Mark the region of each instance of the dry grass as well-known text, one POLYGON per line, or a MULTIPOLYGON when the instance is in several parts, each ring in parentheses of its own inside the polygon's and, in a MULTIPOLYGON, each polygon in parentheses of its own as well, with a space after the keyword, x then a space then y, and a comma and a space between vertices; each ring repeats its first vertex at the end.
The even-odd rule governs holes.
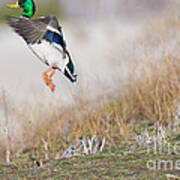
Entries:
POLYGON ((96 134, 106 136, 109 141, 112 145, 119 143, 121 140, 128 139, 129 133, 128 125, 133 123, 137 123, 138 121, 145 120, 150 123, 159 121, 162 125, 167 125, 167 123, 172 123, 174 119, 174 115, 178 110, 180 99, 180 59, 173 57, 167 57, 163 59, 156 61, 148 61, 144 64, 144 68, 137 72, 135 69, 131 71, 131 75, 129 80, 129 84, 127 88, 127 92, 118 100, 105 106, 101 110, 96 113, 92 113, 86 118, 82 117, 78 122, 74 121, 72 128, 73 130, 73 137, 87 134, 96 134))
POLYGON ((166 122, 170 122, 174 119, 172 117, 173 113, 176 113, 179 105, 180 91, 180 70, 179 72, 180 64, 180 59, 172 57, 166 57, 161 60, 157 61, 148 61, 144 66, 149 68, 143 68, 139 75, 138 79, 134 72, 131 77, 131 82, 129 86, 128 95, 126 98, 127 105, 131 111, 130 118, 135 120, 142 119, 157 121, 164 123, 166 122))
MULTIPOLYGON (((56 102, 50 102, 46 106, 42 103, 41 98, 35 98, 37 102, 35 107, 33 109, 28 105, 24 105, 23 107, 14 109, 9 114, 11 120, 12 117, 19 121, 12 121, 6 126, 9 128, 10 142, 10 150, 12 153, 12 159, 16 153, 25 149, 38 147, 42 142, 42 136, 49 144, 49 148, 53 149, 53 141, 58 138, 62 148, 66 146, 69 143, 78 139, 82 136, 87 136, 96 135, 101 137, 105 136, 109 145, 117 146, 120 141, 129 139, 132 125, 142 120, 146 120, 149 122, 158 122, 165 124, 173 122, 174 118, 173 113, 177 112, 179 106, 180 96, 180 55, 178 51, 174 56, 168 52, 167 41, 169 32, 167 29, 171 26, 175 27, 175 29, 179 29, 179 22, 177 19, 172 23, 161 23, 160 28, 151 26, 150 32, 154 31, 153 35, 146 33, 144 37, 143 47, 144 47, 143 51, 147 52, 148 47, 151 47, 151 52, 153 48, 157 48, 157 46, 161 48, 161 56, 154 56, 150 53, 147 58, 146 53, 139 57, 140 62, 136 59, 135 63, 128 61, 127 65, 129 72, 128 84, 124 93, 119 99, 112 102, 102 97, 95 101, 88 101, 85 96, 81 98, 74 98, 76 103, 74 107, 64 108, 58 108, 56 102), (146 57, 146 59, 142 60, 142 58, 146 57)), ((4 155, 7 149, 7 146, 5 142, 6 137, 5 135, 0 138, 1 147, 0 152, 1 160, 4 160, 4 155)))
POLYGON ((92 113, 86 118, 82 117, 78 122, 74 121, 72 128, 73 131, 72 136, 77 136, 78 137, 85 134, 90 135, 95 134, 105 136, 111 144, 116 145, 122 140, 128 139, 130 132, 129 127, 138 122, 144 120, 150 123, 157 122, 164 125, 172 124, 174 120, 174 115, 178 112, 180 103, 180 55, 177 51, 179 39, 180 21, 177 17, 166 21, 162 20, 158 23, 151 24, 146 31, 140 43, 144 54, 139 55, 139 59, 133 59, 133 61, 128 60, 127 65, 129 72, 128 84, 124 93, 119 99, 108 104, 96 113, 92 113), (176 42, 175 47, 169 47, 175 38, 176 42), (155 53, 158 47, 159 53, 155 53), (154 54, 150 52, 154 49, 154 54), (168 30, 170 26, 172 30, 168 30), (148 47, 150 51, 148 53, 148 47))

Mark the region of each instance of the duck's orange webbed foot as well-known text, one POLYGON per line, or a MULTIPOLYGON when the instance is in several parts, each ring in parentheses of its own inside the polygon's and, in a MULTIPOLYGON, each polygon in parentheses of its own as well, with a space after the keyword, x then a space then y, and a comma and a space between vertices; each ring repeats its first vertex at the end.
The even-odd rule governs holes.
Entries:
POLYGON ((51 81, 53 80, 49 80, 48 86, 51 90, 53 93, 55 89, 55 84, 51 81))
POLYGON ((51 66, 48 70, 43 73, 43 79, 46 85, 50 88, 53 93, 55 89, 55 85, 52 81, 52 78, 56 71, 55 71, 51 66), (48 77, 48 73, 51 72, 51 73, 48 77))

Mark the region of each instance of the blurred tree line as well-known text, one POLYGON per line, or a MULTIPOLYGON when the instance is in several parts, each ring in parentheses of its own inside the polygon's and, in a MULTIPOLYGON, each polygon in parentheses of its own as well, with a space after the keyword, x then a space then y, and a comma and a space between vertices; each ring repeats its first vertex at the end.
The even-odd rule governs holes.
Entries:
POLYGON ((67 14, 72 17, 77 16, 83 17, 98 18, 102 19, 102 18, 106 19, 106 18, 127 17, 134 17, 132 18, 144 17, 144 15, 152 13, 153 14, 155 14, 163 11, 166 7, 170 5, 170 1, 168 0, 73 0, 75 1, 69 0, 61 0, 61 2, 65 8, 67 14))
MULTIPOLYGON (((173 2, 168 0, 35 0, 37 5, 37 9, 36 16, 39 16, 47 14, 53 14, 59 17, 63 17, 64 16, 68 18, 88 18, 96 20, 97 19, 105 19, 109 18, 113 19, 121 17, 122 18, 144 18, 148 14, 152 15, 157 13, 161 13, 163 11, 168 7, 168 8, 180 0, 174 0, 173 2)), ((22 10, 11 10, 6 8, 5 4, 15 2, 15 0, 0 0, 0 20, 4 19, 4 16, 9 15, 19 16, 21 11, 22 10)))
MULTIPOLYGON (((53 14, 58 17, 62 17, 64 13, 63 10, 63 8, 61 8, 61 2, 58 0, 35 0, 36 6, 36 10, 35 17, 42 16, 48 14, 53 14)), ((19 17, 21 14, 22 10, 20 9, 10 9, 5 5, 13 3, 17 0, 1 0, 0 5, 0 20, 1 22, 4 21, 6 16, 12 16, 19 17)))

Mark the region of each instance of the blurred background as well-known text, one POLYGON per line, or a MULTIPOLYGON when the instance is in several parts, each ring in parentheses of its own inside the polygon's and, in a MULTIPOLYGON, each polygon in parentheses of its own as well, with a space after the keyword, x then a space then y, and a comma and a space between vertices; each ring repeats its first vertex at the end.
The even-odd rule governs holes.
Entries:
POLYGON ((96 99, 102 96, 109 96, 114 99, 121 94, 128 81, 128 72, 126 64, 130 59, 134 59, 132 63, 136 63, 134 57, 141 55, 141 48, 137 46, 139 40, 145 27, 155 21, 174 15, 178 14, 179 6, 180 2, 173 0, 112 0, 73 0, 35 0, 36 6, 36 17, 42 16, 48 14, 53 14, 57 16, 60 24, 63 28, 68 47, 76 64, 76 70, 78 74, 78 82, 73 85, 65 79, 61 73, 57 72, 55 76, 56 89, 55 93, 51 93, 43 82, 42 74, 48 67, 40 62, 32 53, 28 48, 23 40, 8 27, 5 21, 6 16, 12 16, 19 17, 21 13, 22 9, 8 9, 5 5, 16 2, 13 0, 0 0, 0 60, 1 64, 0 69, 0 88, 5 90, 8 95, 13 97, 12 100, 16 102, 22 103, 26 101, 31 104, 36 101, 37 95, 42 96, 45 101, 45 105, 49 101, 56 99, 59 106, 65 106, 74 105, 75 97, 84 96, 89 99, 96 99), (121 86, 121 90, 119 92, 119 86, 121 86))
POLYGON ((23 40, 8 27, 5 22, 5 17, 8 15, 19 17, 22 10, 7 9, 6 5, 15 2, 12 0, 1 0, 0 5, 0 18, 1 22, 0 29, 0 59, 1 63, 0 70, 0 77, 1 87, 4 88, 11 94, 15 93, 18 100, 24 95, 24 91, 28 91, 28 93, 36 93, 40 92, 40 94, 47 93, 47 96, 57 96, 70 105, 73 101, 72 94, 78 96, 83 91, 88 89, 88 97, 92 98, 101 95, 110 93, 116 89, 116 81, 121 82, 121 84, 126 83, 127 72, 124 63, 131 53, 135 53, 127 47, 129 43, 137 39, 146 23, 151 23, 153 19, 162 18, 171 14, 171 12, 178 12, 178 1, 158 0, 111 0, 77 0, 73 1, 69 0, 35 0, 37 12, 36 17, 48 14, 53 14, 57 16, 62 26, 69 49, 77 66, 77 72, 79 76, 77 85, 72 85, 62 76, 60 72, 57 72, 55 80, 57 87, 56 91, 53 95, 43 83, 42 76, 42 72, 47 69, 29 50, 23 40), (121 75, 116 75, 120 73, 121 75))
POLYGON ((111 0, 73 0, 35 0, 36 6, 36 17, 42 16, 48 14, 53 14, 57 16, 60 24, 63 28, 68 47, 76 64, 76 70, 78 74, 78 81, 74 86, 58 71, 55 76, 56 92, 52 94, 43 82, 42 74, 48 67, 40 62, 32 53, 28 48, 23 40, 8 27, 5 21, 6 16, 12 16, 19 17, 21 13, 22 9, 8 9, 6 5, 15 2, 12 0, 1 0, 0 5, 0 60, 1 64, 0 69, 0 87, 6 91, 16 102, 29 101, 34 101, 34 93, 49 99, 58 99, 60 105, 73 105, 75 98, 84 95, 89 99, 95 99, 105 95, 109 95, 113 98, 119 96, 128 82, 128 71, 126 65, 127 61, 141 54, 141 48, 136 45, 141 37, 144 30, 148 25, 161 19, 165 19, 169 17, 178 15, 178 12, 180 3, 175 0, 111 0), (121 91, 118 90, 121 85, 121 91))
MULTIPOLYGON (((38 7, 38 11, 37 14, 39 15, 48 13, 52 13, 63 17, 64 18, 76 19, 78 18, 85 19, 102 20, 106 21, 110 19, 112 20, 117 18, 123 20, 131 19, 132 20, 137 20, 137 18, 143 19, 154 16, 158 15, 162 15, 162 13, 169 10, 173 7, 179 6, 178 0, 140 0, 142 1, 136 0, 114 0, 110 1, 106 0, 77 0, 73 1, 69 0, 43 0, 35 0, 38 7)), ((14 1, 10 0, 1 0, 1 13, 2 13, 1 17, 4 16, 3 12, 8 12, 5 5, 14 1)))

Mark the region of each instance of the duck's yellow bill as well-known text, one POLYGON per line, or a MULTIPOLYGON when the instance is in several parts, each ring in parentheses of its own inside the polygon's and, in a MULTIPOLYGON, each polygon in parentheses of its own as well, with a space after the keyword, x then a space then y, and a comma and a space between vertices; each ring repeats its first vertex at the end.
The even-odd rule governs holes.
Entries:
POLYGON ((18 0, 17 2, 13 4, 7 5, 7 7, 12 8, 19 8, 18 0))

